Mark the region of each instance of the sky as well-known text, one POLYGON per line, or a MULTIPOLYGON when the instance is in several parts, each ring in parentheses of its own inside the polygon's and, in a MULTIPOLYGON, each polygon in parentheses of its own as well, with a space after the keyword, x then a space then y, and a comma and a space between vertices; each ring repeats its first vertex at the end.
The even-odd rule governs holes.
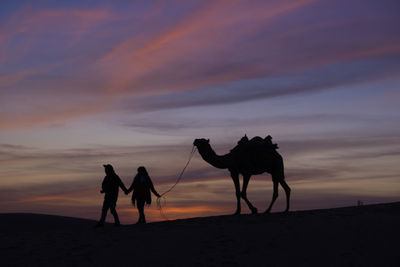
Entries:
MULTIPOLYGON (((399 0, 303 0, 293 1, 279 0, 246 1, 242 0, 156 1, 32 1, 4 0, 0 6, 0 213, 17 212, 42 213, 96 219, 100 216, 103 195, 99 193, 104 175, 103 164, 112 164, 126 186, 130 186, 138 166, 146 167, 158 192, 163 193, 173 185, 187 161, 195 138, 208 138, 217 154, 227 154, 245 134, 250 137, 271 135, 284 159, 287 184, 292 188, 291 210, 327 208, 355 205, 359 199, 365 204, 400 201, 400 16, 399 0)), ((180 182, 163 200, 162 215, 155 204, 145 210, 149 221, 234 213, 236 207, 234 187, 228 171, 217 169, 208 164, 196 152, 180 182)), ((267 208, 272 198, 272 182, 269 173, 252 177, 248 189, 248 197, 261 212, 267 208)), ((134 223, 139 216, 121 190, 117 206, 122 223, 134 223)), ((272 211, 279 212, 285 208, 284 192, 280 188, 280 195, 272 211)), ((242 214, 250 212, 242 200, 242 214)))

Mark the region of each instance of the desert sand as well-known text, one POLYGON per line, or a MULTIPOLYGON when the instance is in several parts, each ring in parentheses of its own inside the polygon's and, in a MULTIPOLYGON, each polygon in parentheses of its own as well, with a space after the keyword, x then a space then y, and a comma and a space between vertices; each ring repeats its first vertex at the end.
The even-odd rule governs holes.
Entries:
POLYGON ((118 228, 109 223, 103 228, 94 228, 96 221, 66 217, 35 214, 0 214, 1 266, 192 266, 400 266, 400 202, 320 210, 294 211, 287 213, 278 213, 235 216, 231 215, 211 217, 196 218, 150 223, 146 225, 124 225, 118 228))

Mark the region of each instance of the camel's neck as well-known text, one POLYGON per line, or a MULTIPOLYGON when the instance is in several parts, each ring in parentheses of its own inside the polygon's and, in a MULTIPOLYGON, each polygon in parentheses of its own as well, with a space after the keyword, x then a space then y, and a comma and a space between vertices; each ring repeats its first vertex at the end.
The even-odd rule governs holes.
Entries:
POLYGON ((230 154, 228 154, 220 156, 216 154, 209 144, 207 145, 199 146, 198 149, 201 156, 204 160, 213 166, 217 168, 224 169, 229 168, 231 165, 232 160, 230 154))

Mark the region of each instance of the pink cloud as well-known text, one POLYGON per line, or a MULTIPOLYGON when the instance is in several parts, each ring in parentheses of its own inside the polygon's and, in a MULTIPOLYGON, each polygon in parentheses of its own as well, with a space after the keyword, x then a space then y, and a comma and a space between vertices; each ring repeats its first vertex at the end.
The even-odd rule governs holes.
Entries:
POLYGON ((116 15, 105 9, 94 9, 90 10, 76 9, 36 9, 28 7, 20 10, 13 15, 6 23, 3 31, 11 35, 21 33, 38 33, 55 29, 58 31, 68 30, 75 31, 85 31, 89 28, 116 19, 116 15))
POLYGON ((27 54, 32 53, 32 49, 37 42, 41 41, 41 36, 45 34, 51 34, 54 36, 63 35, 65 44, 73 44, 80 40, 93 28, 102 24, 115 20, 118 16, 105 9, 81 10, 83 9, 35 9, 28 6, 18 11, 9 18, 0 29, 0 59, 0 63, 9 62, 22 61, 27 54), (23 38, 21 42, 15 43, 16 37, 23 38), (66 34, 69 38, 64 38, 66 34))
POLYGON ((37 73, 37 71, 33 70, 26 70, 22 71, 9 74, 1 75, 0 78, 0 87, 7 87, 16 83, 33 74, 37 73))
POLYGON ((241 1, 216 1, 204 6, 156 36, 151 37, 138 48, 136 43, 142 43, 144 40, 129 39, 117 45, 108 53, 102 59, 99 63, 106 66, 107 74, 110 79, 108 89, 114 93, 122 94, 127 91, 153 93, 180 90, 192 87, 201 86, 240 79, 240 78, 257 76, 261 72, 247 65, 233 67, 229 72, 223 72, 207 79, 192 80, 182 85, 181 80, 177 77, 175 84, 164 84, 159 87, 146 86, 146 76, 151 76, 151 80, 157 80, 151 73, 169 69, 172 62, 179 60, 189 60, 210 53, 217 53, 226 49, 221 43, 226 35, 227 46, 240 40, 262 28, 268 21, 314 2, 309 0, 295 2, 282 2, 271 4, 259 3, 253 6, 248 6, 248 3, 241 1), (234 34, 228 36, 224 32, 234 30, 234 34), (248 9, 244 12, 243 6, 248 9), (109 65, 114 66, 109 69, 109 65))
POLYGON ((89 103, 84 111, 82 105, 75 103, 76 97, 67 97, 63 100, 68 103, 45 107, 51 116, 31 108, 28 113, 13 114, 13 109, 5 115, 16 118, 2 119, 0 123, 1 128, 50 123, 58 113, 60 120, 77 118, 102 111, 134 94, 137 99, 145 95, 161 94, 198 88, 249 79, 290 74, 300 70, 334 63, 375 57, 397 55, 399 51, 399 43, 386 40, 379 42, 370 42, 364 45, 357 43, 346 45, 339 34, 338 45, 325 39, 324 31, 347 32, 342 29, 349 26, 349 21, 340 21, 330 24, 326 22, 321 24, 303 23, 292 25, 298 15, 305 16, 310 5, 318 4, 318 1, 304 0, 302 1, 262 1, 258 2, 238 1, 210 1, 185 14, 175 21, 163 16, 159 5, 145 15, 140 17, 142 28, 130 25, 120 25, 123 30, 135 28, 131 37, 126 33, 120 40, 108 29, 100 32, 104 38, 109 36, 113 41, 103 46, 93 47, 90 38, 86 38, 96 27, 121 18, 107 9, 97 8, 91 10, 73 9, 51 9, 37 10, 28 7, 14 14, 0 30, 0 39, 6 40, 0 51, 0 60, 18 66, 21 70, 6 71, 0 78, 0 84, 7 88, 18 82, 40 77, 41 83, 26 83, 18 89, 32 95, 37 94, 36 90, 50 95, 65 94, 66 90, 74 94, 78 92, 86 97, 94 96, 98 97, 98 103, 89 103), (53 64, 37 62, 45 67, 25 68, 23 59, 25 55, 35 56, 35 47, 42 34, 54 34, 66 41, 60 48, 49 47, 62 53, 49 54, 48 60, 54 60, 53 64), (70 52, 69 47, 79 43, 90 47, 84 55, 79 49, 62 59, 63 54, 70 52), (7 42, 16 36, 23 37, 23 42, 15 44, 14 48, 7 42), (72 57, 77 60, 73 63, 64 63, 72 57), (278 26, 283 19, 289 26, 278 26))
MULTIPOLYGON (((39 125, 67 120, 95 113, 105 107, 105 103, 102 98, 96 103, 82 105, 80 101, 73 103, 74 97, 70 98, 72 102, 53 105, 50 98, 45 105, 35 100, 43 98, 38 96, 42 92, 46 91, 45 98, 51 97, 58 90, 72 90, 62 85, 69 83, 59 78, 51 84, 45 77, 64 76, 64 74, 53 74, 58 68, 81 63, 86 59, 85 55, 74 55, 74 57, 63 57, 63 53, 69 50, 70 46, 75 44, 81 40, 96 27, 120 18, 107 9, 97 8, 89 10, 79 9, 37 9, 27 6, 11 16, 0 28, 0 87, 4 89, 4 101, 7 100, 4 106, 9 108, 3 109, 0 124, 0 129, 11 129, 39 125), (54 38, 62 38, 63 40, 59 47, 50 46, 49 48, 42 47, 44 40, 50 40, 54 38), (52 52, 45 53, 47 58, 42 61, 40 57, 36 56, 38 49, 41 54, 43 49, 48 49, 52 52), (40 85, 36 89, 34 81, 36 77, 43 77, 40 85), (29 104, 18 99, 28 98, 31 95, 29 104), (13 107, 7 103, 13 102, 13 107), (19 108, 23 105, 24 109, 19 108)), ((71 77, 71 80, 79 81, 80 77, 71 77)), ((86 87, 82 90, 90 92, 91 88, 86 87)))
POLYGON ((85 116, 100 112, 104 110, 108 104, 106 99, 102 99, 104 100, 92 104, 72 105, 69 103, 65 103, 62 105, 49 105, 33 111, 29 108, 24 111, 18 111, 12 110, 8 112, 2 112, 2 116, 0 118, 0 129, 5 130, 18 129, 18 128, 38 126, 40 125, 56 123, 60 123, 85 116))

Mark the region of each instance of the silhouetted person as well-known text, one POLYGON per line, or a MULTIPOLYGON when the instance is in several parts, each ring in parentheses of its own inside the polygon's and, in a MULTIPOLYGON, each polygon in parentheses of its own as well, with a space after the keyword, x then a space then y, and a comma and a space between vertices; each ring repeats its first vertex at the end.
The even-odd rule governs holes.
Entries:
POLYGON ((142 223, 146 223, 144 212, 144 205, 146 204, 151 205, 151 191, 158 197, 162 197, 156 191, 150 178, 145 167, 142 166, 137 169, 138 172, 134 178, 132 184, 128 190, 127 194, 133 190, 132 197, 132 203, 135 207, 135 201, 139 214, 139 219, 137 223, 138 224, 142 223))
POLYGON ((110 209, 111 214, 114 216, 115 226, 119 226, 120 224, 119 218, 116 209, 116 203, 118 198, 119 186, 127 195, 128 191, 118 175, 115 172, 112 165, 108 164, 104 166, 106 175, 102 183, 102 189, 100 192, 105 194, 102 210, 101 218, 96 227, 100 227, 104 226, 104 224, 108 209, 110 209))

